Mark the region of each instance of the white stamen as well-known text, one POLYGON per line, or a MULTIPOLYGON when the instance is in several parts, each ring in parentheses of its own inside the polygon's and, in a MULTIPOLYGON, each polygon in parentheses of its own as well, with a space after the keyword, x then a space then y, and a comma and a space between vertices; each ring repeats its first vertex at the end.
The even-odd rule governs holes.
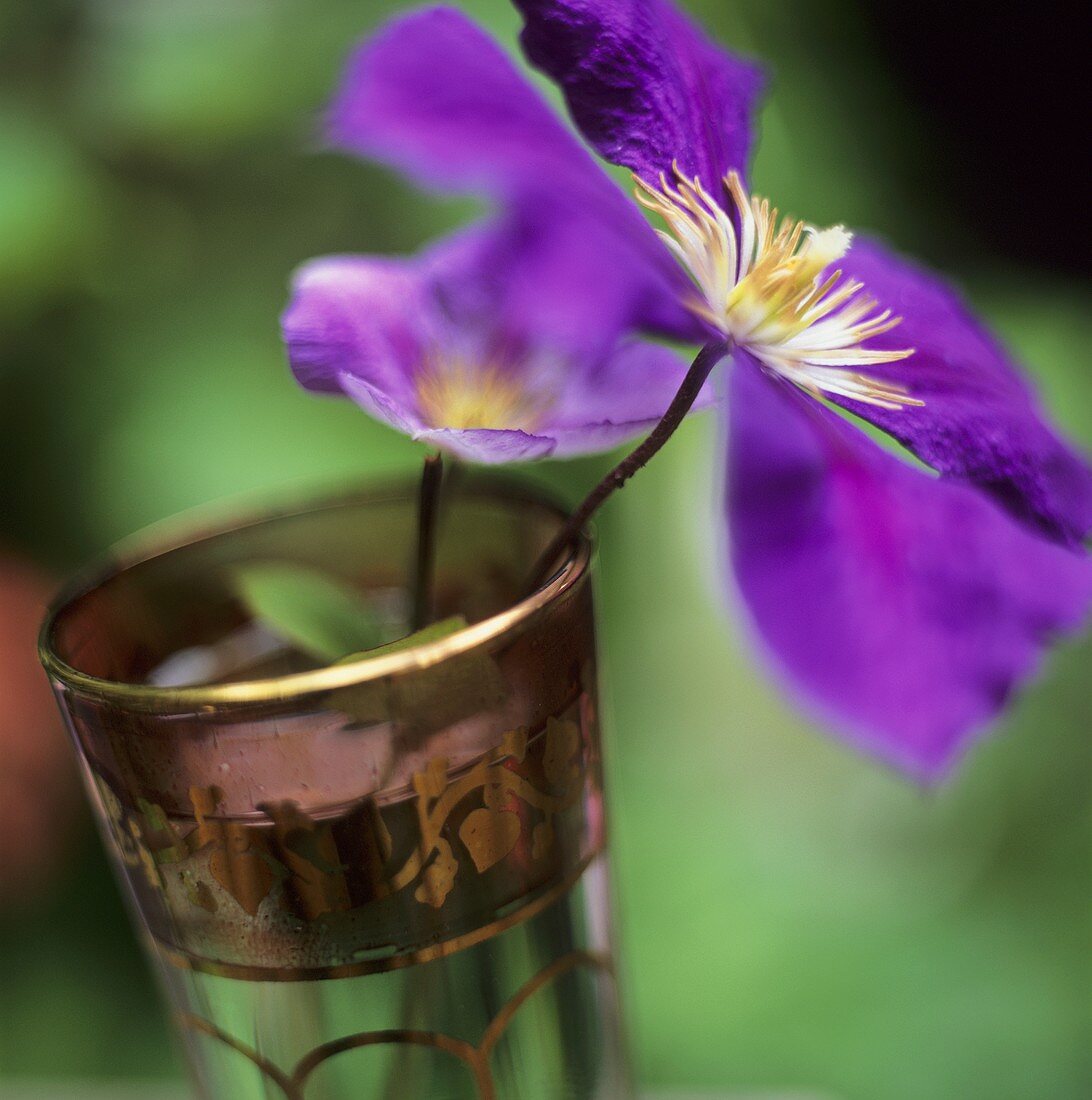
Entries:
POLYGON ((724 178, 724 194, 739 221, 738 233, 728 211, 704 189, 699 179, 687 177, 674 165, 674 187, 663 174, 659 190, 635 177, 637 201, 664 221, 668 229, 657 233, 693 280, 699 296, 686 305, 754 355, 766 366, 811 394, 836 394, 888 409, 923 405, 898 383, 866 375, 857 368, 898 361, 913 355, 913 349, 862 348, 863 342, 892 329, 902 321, 862 292, 864 284, 827 270, 848 253, 853 235, 841 225, 822 230, 796 219, 782 219, 766 199, 748 196, 736 171, 724 178))

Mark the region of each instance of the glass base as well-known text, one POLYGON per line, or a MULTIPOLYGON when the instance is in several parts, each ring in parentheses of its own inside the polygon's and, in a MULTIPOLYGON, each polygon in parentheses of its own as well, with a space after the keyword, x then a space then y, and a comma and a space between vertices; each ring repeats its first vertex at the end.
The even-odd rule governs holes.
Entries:
POLYGON ((432 1100, 617 1100, 633 1095, 622 1059, 612 965, 605 937, 594 925, 607 897, 604 856, 598 856, 566 894, 532 917, 479 944, 431 962, 361 976, 311 981, 256 982, 179 969, 161 954, 161 970, 185 1040, 199 1095, 210 1100, 341 1100, 421 1098, 432 1100))

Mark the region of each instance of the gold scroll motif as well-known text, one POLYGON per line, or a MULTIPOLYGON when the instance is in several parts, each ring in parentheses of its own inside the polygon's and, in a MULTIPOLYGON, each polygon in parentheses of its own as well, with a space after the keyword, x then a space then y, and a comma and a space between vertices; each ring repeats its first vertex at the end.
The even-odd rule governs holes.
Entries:
POLYGON ((419 965, 448 957, 456 953, 478 945, 536 917, 569 893, 579 881, 601 849, 597 848, 589 852, 561 879, 531 900, 489 923, 475 927, 463 934, 403 953, 342 964, 307 968, 256 966, 199 959, 157 943, 157 953, 168 963, 180 969, 191 969, 237 980, 289 982, 338 979, 370 975, 419 965))
POLYGON ((466 1066, 475 1084, 479 1100, 498 1100, 490 1062, 491 1054, 524 1003, 537 992, 577 968, 588 968, 609 975, 614 974, 608 956, 581 950, 575 950, 555 960, 527 981, 493 1017, 477 1045, 437 1032, 406 1029, 391 1029, 357 1033, 322 1044, 301 1058, 289 1074, 246 1044, 202 1018, 191 1014, 183 1014, 178 1019, 182 1027, 216 1039, 253 1063, 267 1080, 279 1087, 286 1100, 305 1100, 305 1088, 309 1077, 318 1067, 340 1053, 368 1046, 383 1045, 424 1046, 455 1057, 466 1066))
POLYGON ((575 804, 581 796, 583 775, 579 761, 574 759, 580 747, 580 734, 574 722, 549 718, 545 731, 543 770, 552 787, 562 787, 560 796, 537 788, 507 763, 523 764, 527 750, 527 730, 522 728, 505 735, 501 745, 467 773, 453 781, 448 777, 448 761, 435 757, 424 771, 413 776, 420 833, 419 848, 389 882, 389 893, 406 887, 424 869, 413 897, 436 908, 442 907, 455 882, 460 865, 442 831, 456 806, 471 792, 481 789, 483 806, 468 813, 457 834, 478 872, 483 873, 506 857, 515 847, 523 832, 523 819, 509 808, 513 795, 544 815, 532 834, 533 857, 542 858, 552 845, 552 818, 575 804))
POLYGON ((336 820, 316 820, 291 801, 261 803, 266 822, 217 817, 222 795, 216 786, 190 788, 194 824, 187 829, 152 802, 139 798, 136 813, 128 813, 101 779, 99 785, 104 812, 124 862, 162 894, 168 876, 178 876, 168 906, 188 903, 214 915, 225 905, 225 894, 252 918, 267 900, 306 921, 349 911, 409 889, 416 903, 442 911, 460 875, 484 874, 510 856, 524 840, 517 859, 544 863, 556 844, 555 818, 582 802, 589 765, 580 726, 594 721, 584 694, 560 717, 549 717, 532 738, 526 726, 508 732, 493 749, 464 771, 450 770, 447 758, 435 757, 413 777, 411 800, 381 804, 370 797, 336 820), (360 838, 350 852, 343 846, 350 831, 360 838), (195 865, 191 858, 200 854, 205 860, 195 865))

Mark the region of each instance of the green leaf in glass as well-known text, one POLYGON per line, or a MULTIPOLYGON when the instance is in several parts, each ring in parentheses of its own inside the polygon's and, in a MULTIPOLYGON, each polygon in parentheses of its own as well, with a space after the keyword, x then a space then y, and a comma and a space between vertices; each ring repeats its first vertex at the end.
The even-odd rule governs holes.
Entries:
POLYGON ((375 611, 361 593, 348 584, 309 567, 287 562, 261 562, 247 565, 233 570, 234 587, 257 619, 278 635, 315 658, 330 662, 336 661, 349 654, 372 649, 382 642, 381 624, 375 611))

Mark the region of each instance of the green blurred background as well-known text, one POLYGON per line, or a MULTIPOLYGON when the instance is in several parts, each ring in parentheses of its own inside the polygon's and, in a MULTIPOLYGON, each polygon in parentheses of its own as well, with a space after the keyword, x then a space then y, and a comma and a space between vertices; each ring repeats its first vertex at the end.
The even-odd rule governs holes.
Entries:
MULTIPOLYGON (((1089 1013, 1090 756, 1089 641, 1069 645, 951 780, 933 792, 914 788, 817 732, 782 699, 717 601, 710 454, 716 425, 695 420, 603 515, 601 564, 617 876, 629 1020, 640 1077, 649 1085, 805 1089, 847 1100, 1011 1100, 1092 1096, 1089 1013)), ((471 206, 420 196, 387 172, 318 151, 314 121, 349 45, 394 8, 374 0, 0 0, 0 542, 61 573, 131 530, 196 503, 290 483, 411 471, 419 450, 347 405, 297 391, 283 362, 276 322, 290 268, 315 253, 407 250, 464 217, 471 206)), ((768 60, 776 74, 755 171, 755 186, 809 219, 870 227, 953 273, 1034 374, 1063 425, 1092 444, 1092 390, 1085 377, 1089 288, 1065 271, 1075 226, 1040 188, 1044 174, 1072 180, 1068 154, 1019 129, 1030 116, 1017 76, 995 68, 1024 24, 974 38, 979 54, 960 54, 942 3, 913 7, 838 0, 708 0, 691 4, 725 41, 768 60)), ((81 818, 57 881, 38 897, 0 915, 0 1086, 26 1078, 170 1077, 178 1074, 151 986, 87 817, 81 818)), ((526 471, 575 500, 609 461, 604 457, 526 471)), ((517 20, 501 0, 465 4, 511 43, 517 20)))

